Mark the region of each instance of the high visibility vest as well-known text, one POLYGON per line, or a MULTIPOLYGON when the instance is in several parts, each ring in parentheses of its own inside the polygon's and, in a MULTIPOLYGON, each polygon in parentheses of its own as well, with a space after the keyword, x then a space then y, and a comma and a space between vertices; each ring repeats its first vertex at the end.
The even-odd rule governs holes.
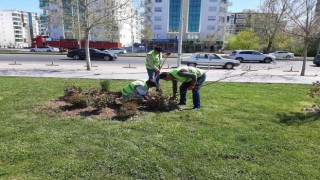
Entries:
MULTIPOLYGON (((148 55, 151 55, 153 59, 153 63, 156 67, 160 67, 161 62, 159 58, 159 54, 158 56, 154 50, 150 51, 149 53, 147 53, 147 57, 148 57, 148 55)), ((150 65, 149 60, 148 62, 148 58, 147 59, 146 57, 146 68, 149 69, 154 69, 154 67, 150 65)))
POLYGON ((186 69, 188 72, 193 74, 197 76, 197 79, 203 75, 204 73, 204 71, 200 69, 192 67, 180 67, 182 68, 177 68, 170 71, 170 74, 177 80, 181 82, 187 82, 192 81, 192 78, 182 77, 177 74, 179 70, 184 69, 186 69))
POLYGON ((146 80, 136 80, 138 81, 134 81, 130 83, 125 87, 123 88, 121 92, 124 96, 136 93, 138 93, 138 92, 135 88, 135 87, 141 85, 139 86, 143 86, 147 89, 145 90, 148 90, 148 86, 146 82, 146 80))

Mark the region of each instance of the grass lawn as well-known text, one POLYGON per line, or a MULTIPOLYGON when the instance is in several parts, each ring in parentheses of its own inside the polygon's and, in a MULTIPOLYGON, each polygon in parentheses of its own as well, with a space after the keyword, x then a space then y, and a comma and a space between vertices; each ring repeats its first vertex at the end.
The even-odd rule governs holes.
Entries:
MULTIPOLYGON (((199 111, 188 110, 169 112, 145 112, 139 117, 125 121, 105 120, 96 120, 90 117, 85 117, 73 119, 62 119, 54 115, 50 116, 33 109, 37 105, 43 105, 63 95, 63 89, 72 84, 86 88, 93 87, 99 87, 100 80, 84 79, 25 78, 11 77, 0 77, 0 179, 269 179, 320 179, 320 119, 303 112, 302 108, 310 106, 314 100, 307 95, 311 85, 220 83, 215 83, 202 88, 202 102, 203 108, 199 111)), ((112 86, 116 91, 121 89, 129 81, 112 81, 112 86)), ((171 93, 171 83, 163 82, 166 93, 171 93)), ((187 108, 192 107, 191 96, 189 91, 187 108)))

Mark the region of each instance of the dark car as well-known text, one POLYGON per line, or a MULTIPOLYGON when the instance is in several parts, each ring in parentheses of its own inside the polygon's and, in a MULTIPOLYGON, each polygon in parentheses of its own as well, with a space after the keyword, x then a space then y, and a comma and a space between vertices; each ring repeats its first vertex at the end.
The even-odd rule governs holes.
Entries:
MULTIPOLYGON (((115 61, 117 59, 117 55, 116 54, 112 54, 102 51, 101 51, 97 49, 92 49, 90 48, 89 50, 90 54, 90 58, 93 59, 102 59, 108 61, 115 61)), ((86 57, 85 53, 85 49, 76 49, 78 50, 69 51, 67 55, 67 57, 73 58, 73 59, 77 60, 81 59, 85 59, 86 57)))
POLYGON ((314 58, 313 63, 314 64, 317 66, 320 66, 320 54, 319 54, 314 58))

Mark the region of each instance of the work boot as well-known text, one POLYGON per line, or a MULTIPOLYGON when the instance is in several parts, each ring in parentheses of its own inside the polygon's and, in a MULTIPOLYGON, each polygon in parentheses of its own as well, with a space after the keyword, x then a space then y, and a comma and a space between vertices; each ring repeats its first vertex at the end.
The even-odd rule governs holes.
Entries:
POLYGON ((179 105, 186 105, 186 103, 184 102, 179 102, 178 106, 179 105))

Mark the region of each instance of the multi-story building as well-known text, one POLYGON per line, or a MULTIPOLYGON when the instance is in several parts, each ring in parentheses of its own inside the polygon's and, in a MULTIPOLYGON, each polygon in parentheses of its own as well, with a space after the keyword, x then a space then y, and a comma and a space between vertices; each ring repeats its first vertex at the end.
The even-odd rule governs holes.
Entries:
MULTIPOLYGON (((77 38, 84 39, 84 31, 80 28, 83 26, 80 26, 82 17, 83 10, 78 1, 72 1, 76 4, 72 4, 71 0, 62 0, 62 6, 55 6, 50 4, 48 0, 39 0, 40 4, 40 8, 43 10, 43 14, 41 16, 41 26, 42 34, 47 36, 53 39, 58 39, 62 38, 67 39, 79 39, 77 38), (53 12, 56 13, 63 12, 63 17, 57 19, 61 21, 54 20, 50 20, 49 17, 52 18, 49 14, 53 12), (70 17, 66 21, 66 17, 70 17)), ((93 28, 90 35, 90 39, 93 41, 100 41, 121 42, 123 47, 131 46, 133 43, 141 41, 141 20, 140 14, 137 9, 132 6, 123 6, 122 8, 118 8, 112 13, 115 17, 108 17, 109 22, 105 22, 109 27, 101 25, 93 28), (130 12, 135 15, 126 18, 121 18, 126 16, 130 12)), ((106 1, 99 0, 94 3, 100 4, 98 3, 102 2, 106 2, 106 1)), ((99 10, 96 11, 97 15, 99 15, 99 10)), ((119 2, 124 2, 124 0, 119 0, 119 2)))
POLYGON ((168 50, 176 50, 177 46, 177 37, 179 36, 181 15, 181 10, 183 13, 182 21, 183 27, 182 35, 183 33, 183 51, 188 52, 201 51, 205 50, 214 51, 220 48, 223 44, 228 24, 228 15, 227 10, 230 3, 226 0, 200 0, 196 1, 192 0, 145 0, 144 6, 145 8, 145 24, 150 27, 154 37, 151 41, 151 46, 159 45, 168 50))
POLYGON ((232 13, 230 16, 230 18, 229 23, 230 21, 229 29, 229 33, 232 34, 236 34, 241 31, 244 30, 245 26, 245 14, 247 14, 243 12, 240 12, 236 13, 232 13))
POLYGON ((0 11, 0 46, 3 47, 14 47, 18 48, 25 47, 29 47, 31 44, 31 40, 39 34, 38 19, 37 13, 27 12, 28 11, 12 10, 7 10, 3 11, 0 11))
MULTIPOLYGON (((229 33, 232 34, 236 34, 242 31, 246 28, 261 29, 261 26, 264 26, 266 22, 272 22, 272 18, 274 22, 275 21, 276 21, 278 15, 277 14, 267 13, 262 13, 251 11, 247 11, 243 12, 231 13, 230 18, 229 33)), ((279 27, 284 28, 286 26, 286 22, 282 22, 277 25, 277 26, 281 26, 279 27)))

